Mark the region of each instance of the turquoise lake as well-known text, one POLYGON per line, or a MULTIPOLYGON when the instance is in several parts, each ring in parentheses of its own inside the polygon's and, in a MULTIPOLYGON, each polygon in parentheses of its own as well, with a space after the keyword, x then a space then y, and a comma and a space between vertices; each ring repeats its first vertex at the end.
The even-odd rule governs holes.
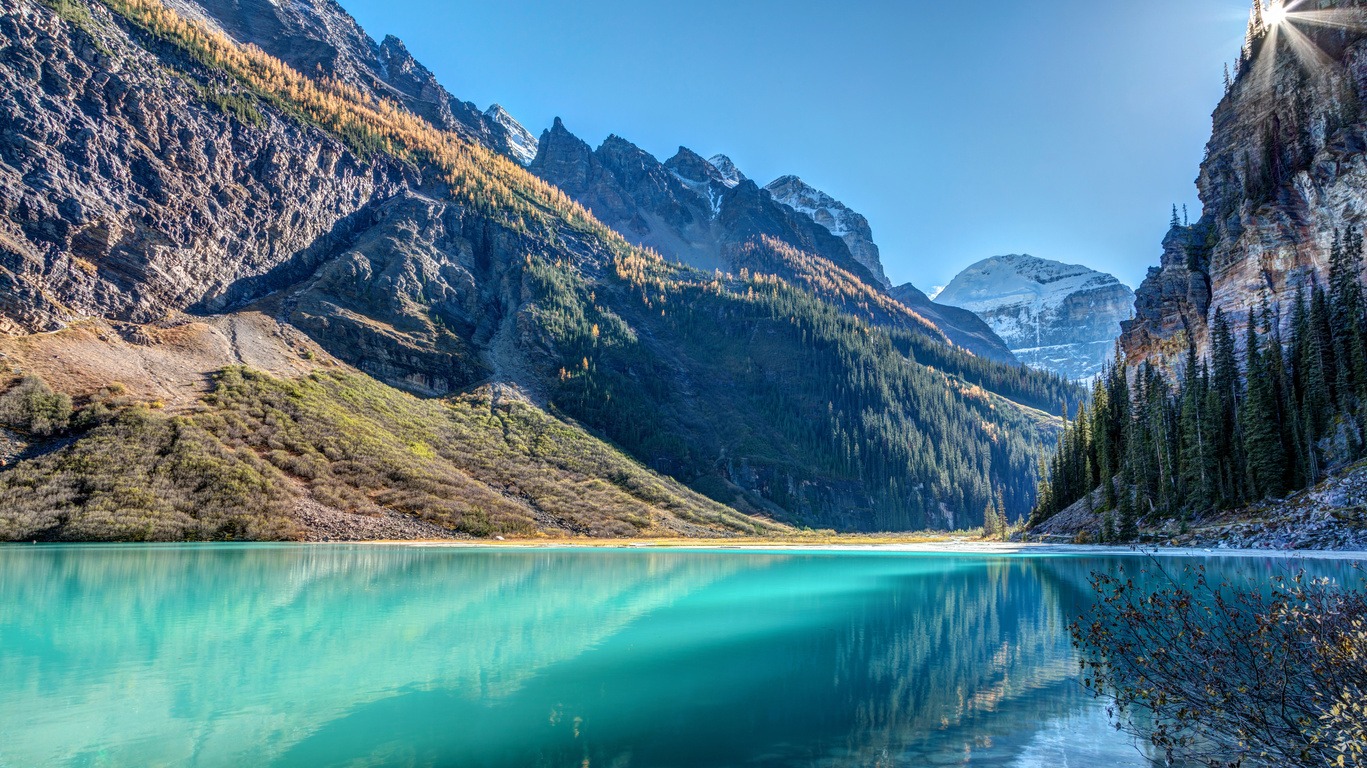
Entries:
MULTIPOLYGON (((1147 766, 1140 751, 1107 725, 1105 706, 1081 690, 1066 626, 1089 604, 1091 572, 1152 567, 1143 557, 960 556, 884 553, 756 553, 631 550, 484 550, 387 546, 16 546, 0 548, 0 766, 430 766, 659 768, 721 766, 1147 766)), ((1305 564, 1282 559, 1166 560, 1173 567, 1199 563, 1230 580, 1259 580, 1305 564)), ((1350 563, 1318 562, 1316 573, 1349 577, 1350 563)))

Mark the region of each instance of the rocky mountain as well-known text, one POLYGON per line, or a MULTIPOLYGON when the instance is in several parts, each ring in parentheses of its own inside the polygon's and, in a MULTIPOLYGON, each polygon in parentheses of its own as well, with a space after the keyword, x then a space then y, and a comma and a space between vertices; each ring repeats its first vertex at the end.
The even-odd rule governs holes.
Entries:
POLYGON ((770 194, 742 175, 728 160, 726 173, 691 150, 681 147, 675 156, 663 162, 621 137, 611 136, 596 150, 572 134, 559 119, 541 138, 537 157, 529 167, 534 173, 564 191, 633 242, 702 270, 738 271, 748 266, 741 258, 742 246, 764 235, 826 259, 873 284, 877 282, 865 266, 856 260, 843 240, 806 215, 776 202, 770 194))
POLYGON ((1250 29, 1251 47, 1246 50, 1240 69, 1213 115, 1213 130, 1197 182, 1204 215, 1191 226, 1174 225, 1164 240, 1162 258, 1137 291, 1137 317, 1127 325, 1121 342, 1132 363, 1148 360, 1170 370, 1179 367, 1189 345, 1194 344, 1202 355, 1209 352, 1211 323, 1217 309, 1229 316, 1241 347, 1248 313, 1266 303, 1288 324, 1295 295, 1325 281, 1335 232, 1363 228, 1367 186, 1367 121, 1361 106, 1367 96, 1367 37, 1353 14, 1361 14, 1362 2, 1321 2, 1311 16, 1293 11, 1283 26, 1250 29))
POLYGON ((685 147, 664 163, 619 137, 611 136, 596 150, 572 134, 560 120, 544 135, 531 170, 561 189, 634 242, 701 270, 760 270, 805 280, 811 276, 789 271, 788 261, 756 260, 757 251, 750 246, 764 238, 817 257, 912 310, 869 313, 873 320, 924 330, 992 360, 1009 364, 1017 362, 1009 350, 976 316, 934 306, 912 286, 887 294, 888 283, 867 219, 791 175, 760 189, 723 154, 708 160, 685 147))
POLYGON ((808 216, 845 242, 854 258, 867 269, 881 287, 890 288, 891 284, 884 272, 879 249, 873 240, 871 228, 866 218, 825 193, 810 186, 796 176, 782 176, 764 187, 776 201, 808 216))
POLYGON ((1027 255, 1012 255, 989 258, 970 266, 954 278, 935 300, 937 304, 969 310, 983 319, 1024 364, 1054 372, 1073 381, 1086 381, 1096 376, 1110 359, 1123 323, 1133 317, 1134 293, 1112 276, 1082 266, 1068 265, 1027 255))
POLYGON ((544 532, 559 535, 747 535, 795 524, 862 530, 969 526, 999 494, 1014 517, 1031 507, 1039 456, 1058 426, 1040 413, 1073 393, 1063 381, 963 353, 931 322, 888 297, 841 239, 733 171, 684 151, 664 165, 620 138, 592 151, 558 123, 540 139, 533 176, 513 158, 502 121, 449 96, 394 40, 375 43, 331 0, 17 0, 0 14, 0 421, 12 460, 0 472, 0 539, 309 538, 392 534, 474 536, 544 532), (677 264, 695 258, 733 274, 677 264))
POLYGON ((526 156, 525 130, 496 104, 486 112, 451 95, 425 66, 414 58, 401 40, 391 35, 377 44, 341 6, 331 0, 286 3, 275 0, 167 0, 166 7, 244 43, 253 44, 305 75, 323 74, 383 98, 392 98, 444 130, 451 130, 519 160, 526 156))
POLYGON ((718 154, 710 158, 708 162, 717 170, 724 185, 730 187, 734 187, 747 179, 727 155, 718 154))

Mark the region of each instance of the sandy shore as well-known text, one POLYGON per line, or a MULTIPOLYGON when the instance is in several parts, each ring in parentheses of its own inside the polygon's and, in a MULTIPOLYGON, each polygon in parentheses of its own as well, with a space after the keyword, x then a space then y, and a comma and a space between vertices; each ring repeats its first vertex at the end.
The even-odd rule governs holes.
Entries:
POLYGON ((1367 561, 1367 551, 1251 550, 1185 548, 1140 548, 1059 544, 991 542, 967 540, 952 540, 897 543, 783 542, 720 540, 661 540, 639 541, 597 540, 538 540, 499 541, 412 541, 374 542, 399 546, 478 549, 620 549, 624 550, 657 549, 681 551, 794 552, 863 552, 925 554, 958 554, 988 556, 1029 555, 1056 556, 1148 556, 1171 557, 1251 557, 1285 559, 1321 559, 1367 561))

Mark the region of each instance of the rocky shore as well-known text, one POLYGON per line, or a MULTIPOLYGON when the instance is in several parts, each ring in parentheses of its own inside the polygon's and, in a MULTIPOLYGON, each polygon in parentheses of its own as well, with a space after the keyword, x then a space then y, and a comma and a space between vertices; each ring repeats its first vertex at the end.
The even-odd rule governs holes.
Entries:
MULTIPOLYGON (((1284 499, 1265 502, 1239 510, 1202 516, 1183 525, 1176 521, 1166 521, 1160 525, 1150 526, 1141 521, 1141 544, 1154 546, 1217 549, 1244 549, 1302 551, 1367 551, 1367 464, 1360 464, 1336 474, 1313 488, 1284 499)), ((1092 498, 1081 501, 1020 536, 1023 541, 1050 543, 1092 543, 1098 541, 1103 520, 1097 509, 1101 507, 1099 490, 1092 498)))

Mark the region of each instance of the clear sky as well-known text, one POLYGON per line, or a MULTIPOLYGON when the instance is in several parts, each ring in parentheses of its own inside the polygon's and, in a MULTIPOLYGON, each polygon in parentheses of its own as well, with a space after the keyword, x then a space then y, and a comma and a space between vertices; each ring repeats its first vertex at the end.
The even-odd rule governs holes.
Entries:
POLYGON ((573 132, 595 146, 614 132, 666 160, 682 144, 706 156, 724 152, 760 184, 794 172, 869 217, 890 278, 930 290, 977 260, 993 255, 1024 252, 1110 271, 1132 286, 1158 261, 1172 203, 1187 204, 1196 219, 1199 209, 1194 182, 1222 87, 1222 64, 1237 57, 1249 11, 1247 0, 980 0, 847 0, 838 3, 809 0, 339 0, 376 39, 394 33, 459 97, 484 107, 498 101, 538 136, 559 115, 573 132))

